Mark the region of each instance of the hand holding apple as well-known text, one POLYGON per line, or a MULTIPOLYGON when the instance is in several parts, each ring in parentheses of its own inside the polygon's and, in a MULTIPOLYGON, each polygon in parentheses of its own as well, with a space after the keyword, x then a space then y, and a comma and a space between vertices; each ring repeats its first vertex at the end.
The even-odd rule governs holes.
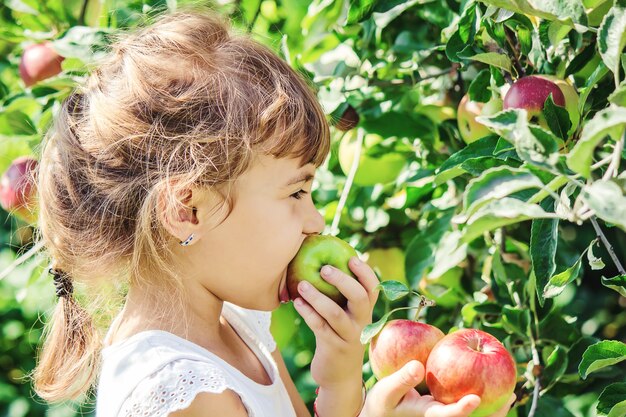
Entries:
MULTIPOLYGON (((309 268, 315 276, 300 281, 290 293, 295 308, 315 334, 316 340, 316 348, 311 367, 312 378, 322 387, 327 386, 350 385, 356 387, 356 394, 360 395, 362 372, 362 365, 365 348, 360 341, 360 336, 364 327, 371 322, 372 311, 378 297, 378 280, 373 270, 355 256, 349 256, 344 266, 349 267, 350 275, 336 266, 331 267, 327 265, 329 259, 322 256, 341 255, 334 251, 335 244, 319 247, 317 251, 305 252, 314 258, 322 257, 316 261, 325 266, 320 273, 319 266, 305 263, 296 263, 301 267, 309 268), (347 301, 346 306, 341 306, 319 289, 321 283, 336 289, 347 301)), ((330 236, 313 236, 313 238, 327 240, 330 236)))
POLYGON ((453 403, 471 393, 481 397, 481 404, 470 416, 475 417, 483 417, 495 413, 510 401, 516 382, 516 365, 510 354, 498 339, 487 333, 476 329, 462 329, 447 335, 437 343, 430 353, 426 365, 426 383, 431 393, 436 400, 446 404, 453 403))
MULTIPOLYGON (((446 404, 437 401, 430 395, 421 396, 413 387, 422 381, 425 373, 423 364, 418 361, 413 360, 404 365, 401 369, 377 382, 368 393, 363 409, 359 417, 468 417, 480 405, 481 401, 479 397, 473 394, 466 395, 457 402, 446 404)), ((516 397, 512 395, 508 402, 489 417, 505 417, 516 397)))

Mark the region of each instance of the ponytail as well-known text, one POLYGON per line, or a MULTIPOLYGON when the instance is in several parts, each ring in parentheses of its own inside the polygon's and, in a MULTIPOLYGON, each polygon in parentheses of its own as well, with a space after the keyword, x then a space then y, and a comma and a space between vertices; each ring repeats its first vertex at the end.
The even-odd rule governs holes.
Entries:
POLYGON ((93 383, 97 374, 101 344, 100 339, 92 318, 88 311, 80 305, 73 294, 73 287, 70 277, 67 273, 51 268, 49 273, 53 274, 58 301, 51 318, 44 331, 44 342, 39 353, 38 363, 33 373, 33 380, 35 392, 46 401, 53 402, 76 399, 89 390, 93 383))

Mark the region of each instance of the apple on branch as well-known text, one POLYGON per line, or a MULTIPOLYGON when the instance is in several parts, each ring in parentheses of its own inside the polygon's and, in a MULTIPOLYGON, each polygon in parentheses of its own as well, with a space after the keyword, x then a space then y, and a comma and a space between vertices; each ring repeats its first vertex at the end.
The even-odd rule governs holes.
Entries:
POLYGON ((39 162, 35 159, 28 156, 24 156, 15 159, 11 164, 0 180, 0 205, 8 212, 15 215, 19 218, 30 224, 36 223, 37 215, 34 205, 34 201, 36 196, 35 173, 39 162))
POLYGON ((469 417, 484 417, 492 414, 501 408, 511 396, 514 391, 516 382, 516 365, 511 355, 498 339, 484 331, 473 329, 462 329, 447 335, 438 342, 431 351, 426 364, 426 383, 431 394, 437 401, 447 404, 456 402, 466 395, 471 394, 477 395, 482 399, 480 404, 469 417))
MULTIPOLYGON (((407 163, 406 158, 401 154, 391 151, 378 155, 374 155, 368 154, 368 150, 370 150, 381 143, 385 139, 381 136, 373 133, 368 133, 364 137, 359 160, 359 164, 354 179, 354 183, 361 186, 371 186, 379 183, 384 184, 394 181, 407 163)), ((339 145, 338 157, 340 166, 346 177, 349 173, 354 161, 358 143, 357 142, 358 137, 355 129, 346 132, 339 145)))
POLYGON ((544 105, 548 97, 552 94, 552 99, 557 106, 565 107, 565 96, 557 84, 547 79, 537 76, 528 76, 519 79, 511 85, 504 98, 504 109, 525 109, 528 115, 529 121, 534 122, 549 130, 547 122, 543 114, 544 105))
MULTIPOLYGON (((371 339, 369 350, 369 361, 373 372, 378 380, 390 375, 402 368, 405 364, 415 359, 425 365, 434 346, 444 337, 444 333, 438 328, 428 324, 406 319, 389 320, 379 333, 371 339)), ((421 383, 419 388, 425 388, 425 384, 421 383)))
POLYGON ((457 119, 459 131, 464 142, 469 144, 492 133, 486 126, 475 120, 479 116, 490 116, 502 110, 502 100, 496 96, 492 97, 487 103, 477 102, 470 99, 469 94, 465 94, 459 103, 457 111, 457 119))
POLYGON ((53 49, 51 42, 45 42, 43 43, 30 45, 25 48, 22 55, 19 66, 19 74, 26 86, 31 86, 38 82, 58 74, 62 71, 61 63, 65 58, 61 56, 53 49))
POLYGON ((349 259, 354 256, 358 256, 355 250, 346 242, 336 237, 329 235, 310 235, 305 238, 299 250, 293 260, 288 264, 286 282, 286 294, 281 294, 281 301, 293 300, 298 297, 298 283, 306 280, 322 293, 330 298, 342 307, 346 306, 347 300, 336 287, 330 284, 321 277, 320 272, 323 265, 331 265, 356 279, 348 265, 349 259))

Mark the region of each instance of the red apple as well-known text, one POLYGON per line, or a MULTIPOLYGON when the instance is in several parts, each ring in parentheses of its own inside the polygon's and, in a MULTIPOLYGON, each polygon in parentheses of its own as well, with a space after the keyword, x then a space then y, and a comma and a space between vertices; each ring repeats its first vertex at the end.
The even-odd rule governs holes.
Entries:
POLYGON ((369 350, 369 360, 374 374, 378 380, 390 375, 398 370, 411 360, 417 360, 425 365, 432 349, 445 335, 441 330, 431 325, 406 319, 399 319, 387 322, 381 331, 371 339, 369 350))
POLYGON ((19 73, 26 86, 30 86, 40 81, 54 76, 62 71, 61 63, 64 59, 52 47, 50 41, 45 43, 29 45, 24 50, 19 66, 19 73))
POLYGON ((551 93, 554 103, 559 106, 565 107, 565 98, 559 86, 550 80, 537 76, 528 76, 519 79, 511 85, 504 98, 504 109, 524 109, 527 111, 529 120, 535 120, 545 128, 549 128, 542 112, 546 100, 551 93))
POLYGON ((472 412, 471 417, 481 417, 490 415, 500 409, 510 397, 515 388, 516 378, 516 367, 513 358, 500 341, 490 334, 474 329, 463 329, 447 335, 437 343, 430 353, 426 366, 426 383, 435 400, 448 404, 459 401, 463 396, 470 394, 478 395, 481 399, 480 406, 472 412))
POLYGON ((34 200, 36 193, 34 173, 38 163, 36 159, 26 156, 14 160, 0 180, 0 204, 6 211, 16 215, 20 218, 29 223, 34 223, 37 217, 34 211, 34 200))

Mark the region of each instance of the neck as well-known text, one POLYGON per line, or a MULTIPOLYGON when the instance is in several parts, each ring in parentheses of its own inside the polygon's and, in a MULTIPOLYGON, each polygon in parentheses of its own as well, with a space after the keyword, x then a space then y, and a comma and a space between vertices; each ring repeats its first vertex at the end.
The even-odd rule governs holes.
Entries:
POLYGON ((150 291, 138 285, 130 287, 118 324, 118 328, 114 330, 114 339, 123 339, 142 330, 163 330, 189 340, 199 345, 207 347, 215 343, 223 338, 223 326, 225 322, 221 317, 223 302, 217 296, 195 282, 191 281, 186 283, 184 290, 186 295, 180 301, 175 299, 168 302, 162 301, 163 295, 150 296, 150 291))

